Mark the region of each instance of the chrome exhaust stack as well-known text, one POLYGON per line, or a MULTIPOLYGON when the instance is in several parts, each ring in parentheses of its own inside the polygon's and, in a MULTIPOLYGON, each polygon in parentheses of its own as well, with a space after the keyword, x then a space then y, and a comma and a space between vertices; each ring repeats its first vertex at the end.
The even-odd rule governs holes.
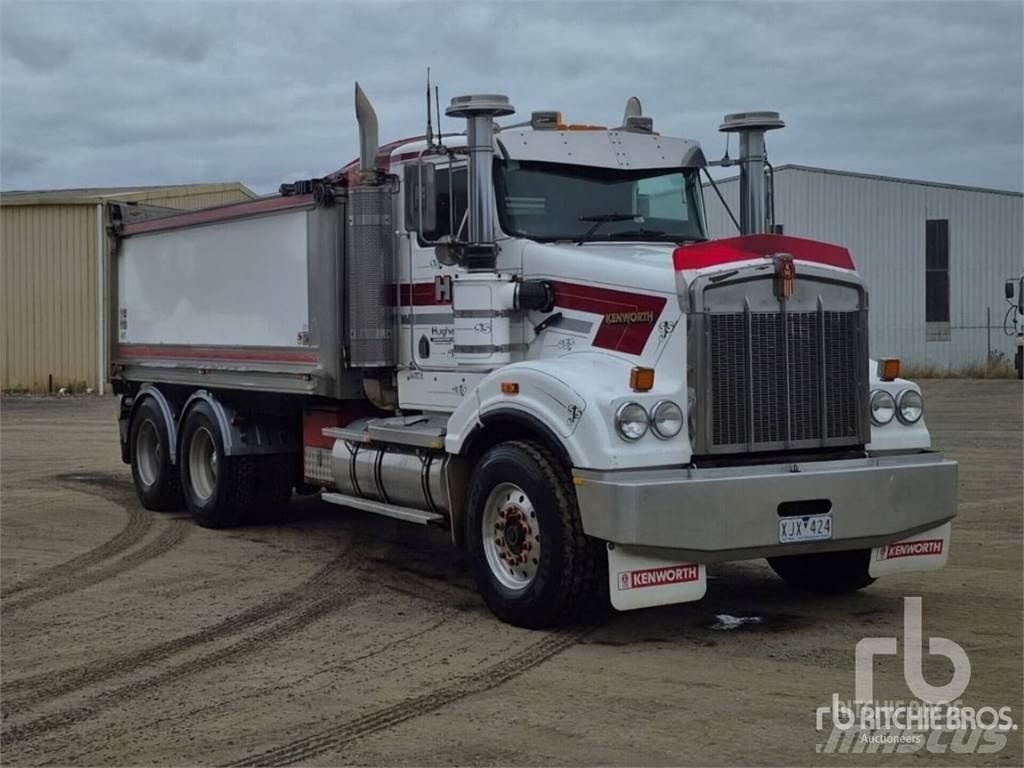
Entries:
POLYGON ((757 111, 727 114, 718 129, 722 132, 739 134, 739 156, 733 163, 740 165, 740 230, 743 235, 768 232, 767 209, 767 185, 765 179, 767 159, 764 136, 767 131, 781 128, 785 125, 777 111, 757 111))
POLYGON ((467 119, 467 141, 469 157, 468 184, 468 205, 469 211, 467 244, 464 249, 462 262, 470 271, 489 271, 494 269, 496 258, 495 231, 495 204, 493 180, 494 118, 513 114, 515 110, 507 96, 495 94, 459 96, 453 98, 445 113, 448 117, 462 117, 467 119))
POLYGON ((376 157, 379 147, 379 133, 377 116, 370 101, 357 82, 355 86, 355 109, 359 130, 360 152, 360 171, 365 172, 373 172, 376 168, 376 157))

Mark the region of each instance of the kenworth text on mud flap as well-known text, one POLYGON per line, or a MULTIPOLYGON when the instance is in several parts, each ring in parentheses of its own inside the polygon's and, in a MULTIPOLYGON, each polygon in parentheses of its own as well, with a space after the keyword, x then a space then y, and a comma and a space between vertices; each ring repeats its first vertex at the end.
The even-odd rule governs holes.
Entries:
POLYGON ((566 124, 559 112, 535 112, 521 124, 496 124, 515 112, 504 95, 454 97, 445 114, 466 121, 465 133, 425 136, 378 146, 376 112, 356 85, 360 159, 326 177, 285 185, 277 197, 145 220, 124 206, 111 226, 113 311, 112 378, 121 399, 120 439, 141 503, 151 509, 187 508, 202 527, 228 527, 280 515, 296 487, 337 505, 449 530, 453 543, 466 549, 483 598, 502 620, 529 627, 549 625, 603 599, 621 610, 695 600, 705 595, 707 564, 765 557, 782 578, 801 589, 839 593, 858 589, 891 572, 933 569, 946 563, 957 496, 957 465, 931 449, 920 388, 899 376, 897 359, 868 360, 868 293, 844 247, 774 233, 765 132, 784 125, 776 112, 728 114, 720 130, 738 134, 740 171, 741 199, 738 237, 707 240, 701 178, 708 164, 697 142, 661 135, 632 98, 618 128, 566 124))

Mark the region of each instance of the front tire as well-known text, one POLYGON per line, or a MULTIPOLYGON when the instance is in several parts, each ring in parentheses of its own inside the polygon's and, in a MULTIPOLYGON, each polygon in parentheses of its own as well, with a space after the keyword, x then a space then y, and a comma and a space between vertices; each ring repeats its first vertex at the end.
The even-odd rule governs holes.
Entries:
POLYGON ((490 609, 502 620, 521 627, 540 629, 591 607, 601 577, 604 551, 599 542, 584 534, 569 471, 544 445, 525 441, 513 441, 491 448, 478 463, 471 481, 466 519, 466 541, 478 588, 490 609))
POLYGON ((147 396, 138 406, 132 420, 129 438, 132 476, 136 494, 144 508, 155 511, 172 511, 181 509, 184 504, 178 470, 172 462, 170 439, 162 411, 153 398, 147 396))
POLYGON ((824 594, 836 594, 852 592, 870 585, 876 580, 869 575, 870 549, 817 553, 768 558, 769 565, 787 583, 801 590, 824 594))

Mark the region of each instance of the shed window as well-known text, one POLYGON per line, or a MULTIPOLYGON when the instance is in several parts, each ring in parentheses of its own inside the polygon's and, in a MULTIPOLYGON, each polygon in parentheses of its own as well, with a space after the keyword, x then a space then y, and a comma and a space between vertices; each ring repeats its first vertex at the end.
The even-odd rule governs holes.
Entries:
MULTIPOLYGON (((948 220, 926 220, 926 267, 925 306, 927 323, 945 324, 945 333, 948 339, 948 326, 950 319, 949 247, 949 234, 948 220)), ((943 326, 934 326, 929 329, 929 336, 934 337, 933 331, 941 331, 943 326)))

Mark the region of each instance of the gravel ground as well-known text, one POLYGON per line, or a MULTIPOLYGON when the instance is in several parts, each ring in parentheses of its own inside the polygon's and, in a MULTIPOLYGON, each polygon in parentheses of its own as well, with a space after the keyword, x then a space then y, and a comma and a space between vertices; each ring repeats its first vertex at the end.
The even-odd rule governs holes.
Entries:
MULTIPOLYGON (((458 555, 438 534, 303 499, 286 525, 219 532, 196 528, 185 514, 147 513, 135 501, 127 468, 119 462, 114 401, 108 398, 3 398, 0 590, 3 761, 9 765, 51 764, 570 765, 1022 764, 1020 730, 995 754, 821 754, 814 749, 828 737, 815 729, 815 708, 853 694, 854 646, 864 636, 901 636, 903 596, 922 596, 925 635, 951 638, 969 653, 973 675, 962 701, 971 706, 1012 706, 1014 720, 1022 720, 1022 387, 1015 381, 933 381, 924 385, 935 444, 961 463, 960 505, 949 567, 935 574, 892 576, 853 596, 816 598, 790 590, 760 561, 712 567, 707 598, 697 603, 610 616, 599 626, 535 633, 502 625, 484 608, 458 555), (725 631, 718 615, 759 618, 725 631)), ((875 687, 878 698, 910 699, 898 656, 876 659, 875 687)), ((949 680, 950 665, 931 656, 924 669, 933 685, 949 680)))

